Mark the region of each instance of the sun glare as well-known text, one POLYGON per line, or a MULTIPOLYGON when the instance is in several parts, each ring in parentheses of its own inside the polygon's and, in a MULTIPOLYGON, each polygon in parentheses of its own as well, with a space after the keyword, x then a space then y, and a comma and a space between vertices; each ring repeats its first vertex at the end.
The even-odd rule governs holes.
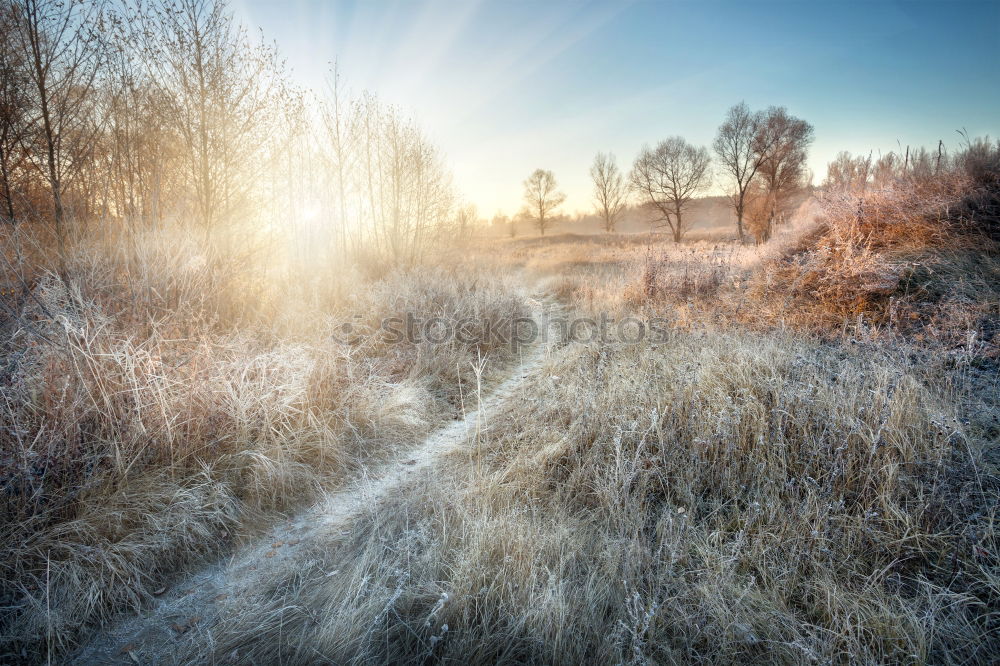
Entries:
POLYGON ((310 223, 316 222, 320 216, 322 209, 319 202, 309 202, 303 209, 300 216, 303 222, 310 223))

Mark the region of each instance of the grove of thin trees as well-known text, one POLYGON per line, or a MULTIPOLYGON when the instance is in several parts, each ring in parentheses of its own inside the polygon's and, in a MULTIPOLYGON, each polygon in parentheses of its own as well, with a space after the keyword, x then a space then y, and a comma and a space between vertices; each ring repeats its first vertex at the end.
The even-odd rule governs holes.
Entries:
MULTIPOLYGON (((782 107, 770 107, 762 111, 752 111, 742 102, 729 109, 712 145, 716 157, 715 170, 721 176, 736 217, 738 237, 742 242, 750 231, 757 242, 766 242, 770 237, 774 226, 785 220, 797 193, 806 186, 809 175, 806 168, 807 152, 813 138, 813 127, 808 123, 792 116, 782 107)), ((627 178, 620 173, 612 155, 598 153, 590 169, 594 198, 594 210, 606 232, 612 232, 631 202, 651 213, 652 222, 668 229, 675 242, 681 242, 693 221, 684 214, 695 199, 707 193, 713 176, 713 163, 707 149, 689 144, 683 137, 673 136, 652 147, 644 147, 635 159, 627 178)))
POLYGON ((276 237, 305 236, 300 245, 314 255, 341 257, 353 252, 374 252, 400 262, 417 260, 430 243, 469 221, 468 211, 457 215, 451 177, 440 154, 411 120, 368 93, 349 95, 335 70, 326 91, 303 91, 291 83, 276 49, 240 26, 223 0, 0 0, 0 215, 16 235, 24 224, 49 236, 65 281, 67 245, 93 229, 120 229, 133 232, 170 225, 192 229, 207 239, 234 228, 272 230, 276 237))

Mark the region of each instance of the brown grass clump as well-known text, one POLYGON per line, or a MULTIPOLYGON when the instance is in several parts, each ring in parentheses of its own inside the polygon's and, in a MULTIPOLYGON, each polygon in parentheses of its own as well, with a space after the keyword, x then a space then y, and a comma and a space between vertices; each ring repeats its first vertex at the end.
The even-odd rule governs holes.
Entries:
POLYGON ((989 342, 994 334, 1000 281, 1000 251, 996 231, 1000 222, 1000 197, 995 183, 980 185, 965 171, 956 170, 930 178, 899 178, 880 188, 828 192, 822 199, 821 227, 798 249, 769 264, 752 286, 750 296, 769 315, 815 330, 883 328, 940 341, 947 345, 963 344, 970 333, 989 342))
POLYGON ((224 613, 210 640, 191 640, 185 658, 281 663, 459 660, 468 663, 760 663, 897 662, 983 663, 1000 648, 995 610, 998 598, 996 512, 998 483, 977 452, 979 431, 962 426, 948 396, 927 388, 921 372, 871 348, 859 353, 813 345, 787 336, 675 336, 662 346, 617 348, 571 344, 522 395, 512 398, 501 421, 518 421, 518 428, 496 427, 487 432, 485 464, 455 458, 452 470, 418 481, 389 506, 374 507, 346 538, 331 534, 284 574, 270 571, 224 613))

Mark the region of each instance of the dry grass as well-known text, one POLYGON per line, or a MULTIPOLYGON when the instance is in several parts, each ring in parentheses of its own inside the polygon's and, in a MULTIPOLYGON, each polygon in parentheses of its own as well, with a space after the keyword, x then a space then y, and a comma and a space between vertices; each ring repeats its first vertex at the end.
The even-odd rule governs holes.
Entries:
MULTIPOLYGON (((246 536, 284 507, 340 482, 454 414, 472 376, 462 370, 484 353, 500 372, 512 349, 500 344, 387 344, 375 335, 341 346, 328 338, 346 318, 367 332, 387 316, 471 317, 485 330, 525 313, 523 285, 536 282, 575 313, 669 317, 674 328, 662 345, 561 342, 549 362, 488 418, 479 439, 366 512, 349 530, 332 529, 287 559, 266 562, 222 606, 218 619, 168 646, 183 662, 288 663, 438 662, 491 663, 992 663, 1000 652, 1000 548, 996 528, 1000 482, 1000 374, 997 370, 996 184, 989 168, 957 166, 934 178, 900 179, 890 187, 810 201, 767 247, 749 248, 712 238, 676 245, 642 234, 477 241, 416 272, 372 264, 340 282, 318 263, 282 270, 235 250, 176 246, 164 239, 112 253, 83 245, 74 267, 86 277, 75 307, 52 278, 34 278, 26 313, 6 350, 2 402, 6 513, 3 640, 12 648, 60 655, 85 624, 140 605, 177 570, 246 536)), ((982 145, 954 162, 988 166, 996 151, 982 145)))
POLYGON ((729 308, 738 308, 743 292, 758 275, 760 267, 793 251, 802 238, 815 231, 819 208, 814 200, 806 200, 787 224, 777 227, 772 241, 766 245, 743 245, 735 242, 729 230, 717 229, 689 234, 682 244, 674 243, 669 235, 660 233, 581 235, 572 234, 488 242, 473 249, 490 265, 521 270, 566 304, 586 313, 632 314, 636 313, 661 314, 666 310, 679 319, 707 321, 730 315, 729 308), (720 303, 721 296, 734 303, 720 303))
POLYGON ((860 217, 854 199, 827 199, 818 226, 809 210, 770 247, 755 250, 695 242, 678 248, 628 237, 567 237, 511 243, 500 263, 522 267, 582 314, 674 315, 675 331, 663 345, 568 344, 509 404, 486 435, 483 459, 455 458, 367 516, 348 534, 332 534, 312 546, 294 567, 265 571, 210 630, 180 646, 185 661, 338 663, 462 661, 468 663, 992 663, 1000 652, 1000 548, 996 526, 1000 485, 996 445, 1000 429, 995 343, 976 332, 997 319, 993 267, 988 194, 954 171, 936 182, 899 181, 892 189, 868 194, 860 217), (918 293, 907 291, 902 273, 888 293, 871 282, 904 255, 934 273, 918 293), (954 349, 907 328, 914 322, 952 334, 965 330, 967 343, 954 349), (899 317, 900 302, 916 308, 935 304, 935 314, 899 317), (898 314, 878 320, 879 308, 891 302, 898 314))
POLYGON ((964 344, 970 333, 990 342, 1000 310, 1000 250, 996 234, 1000 218, 997 188, 977 185, 964 171, 956 171, 926 180, 899 180, 887 186, 864 191, 832 192, 823 197, 821 226, 799 247, 770 263, 752 285, 750 297, 768 310, 766 317, 785 317, 797 326, 816 330, 844 328, 860 334, 875 329, 907 333, 951 347, 964 344))
POLYGON ((255 272, 226 263, 183 236, 159 233, 133 239, 131 243, 80 243, 72 264, 78 292, 72 302, 55 277, 38 278, 18 320, 10 321, 0 399, 0 476, 4 493, 0 557, 3 606, 0 639, 8 654, 59 654, 72 645, 80 629, 118 611, 138 608, 181 567, 210 554, 218 553, 271 519, 267 516, 333 486, 365 464, 423 436, 438 423, 456 413, 463 385, 475 380, 470 363, 486 357, 489 371, 501 370, 513 350, 492 343, 400 344, 340 344, 330 336, 341 319, 376 326, 382 318, 406 311, 506 322, 524 312, 523 295, 502 276, 491 274, 489 282, 469 268, 438 279, 397 271, 377 282, 304 290, 299 299, 286 297, 295 290, 268 284, 255 272))
POLYGON ((572 345, 564 349, 522 395, 511 400, 500 420, 520 425, 489 431, 482 476, 463 456, 372 513, 347 536, 331 535, 288 570, 264 573, 253 592, 233 603, 210 636, 189 642, 185 659, 265 663, 462 661, 468 663, 676 663, 985 662, 998 651, 997 593, 996 477, 983 472, 976 435, 959 424, 948 397, 926 388, 920 372, 871 349, 858 354, 779 336, 720 335, 677 336, 657 348, 572 345))

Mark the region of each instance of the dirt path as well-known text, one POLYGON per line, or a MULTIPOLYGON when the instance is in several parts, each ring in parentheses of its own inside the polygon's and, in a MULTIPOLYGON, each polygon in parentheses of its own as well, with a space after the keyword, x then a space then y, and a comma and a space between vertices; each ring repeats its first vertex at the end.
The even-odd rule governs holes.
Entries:
MULTIPOLYGON (((526 378, 539 368, 547 356, 548 346, 541 341, 525 351, 520 362, 503 382, 479 401, 474 396, 466 396, 468 410, 465 416, 440 428, 415 447, 403 450, 386 463, 364 471, 364 475, 338 491, 331 492, 319 502, 293 517, 274 526, 258 540, 245 546, 229 557, 189 574, 163 593, 149 610, 97 631, 75 655, 70 664, 156 664, 176 662, 175 651, 182 637, 205 633, 208 641, 220 601, 231 600, 269 570, 276 571, 293 560, 299 547, 332 528, 349 527, 353 518, 400 486, 411 476, 431 468, 439 457, 461 448, 482 428, 503 401, 517 391, 526 378)), ((535 302, 534 318, 539 322, 543 305, 535 302)))

